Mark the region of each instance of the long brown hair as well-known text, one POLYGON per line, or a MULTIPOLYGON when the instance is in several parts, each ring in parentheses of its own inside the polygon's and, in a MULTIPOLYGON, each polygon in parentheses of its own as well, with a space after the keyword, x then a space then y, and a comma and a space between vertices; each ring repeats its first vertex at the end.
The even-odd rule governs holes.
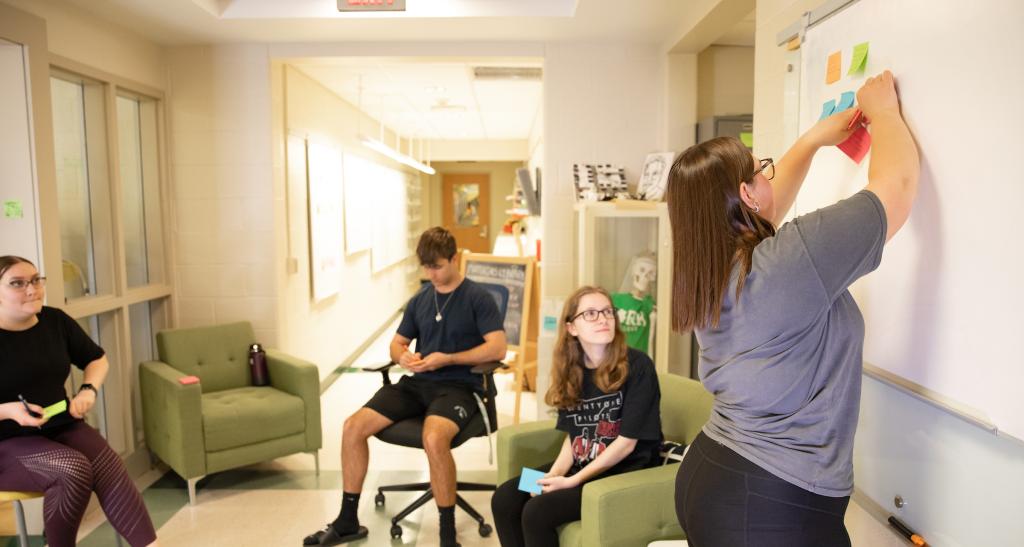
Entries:
POLYGON ((718 325, 724 296, 728 288, 731 273, 737 262, 740 268, 736 291, 737 298, 750 271, 753 250, 763 239, 775 235, 774 225, 750 209, 741 199, 739 189, 740 182, 750 182, 755 169, 753 158, 748 149, 735 137, 719 137, 688 148, 675 161, 670 171, 667 193, 667 199, 673 239, 673 273, 672 326, 678 333, 718 325))
MULTIPOLYGON (((551 384, 545 396, 545 402, 552 407, 563 409, 575 406, 578 402, 582 393, 583 371, 585 367, 585 354, 578 338, 570 334, 567 327, 573 316, 577 314, 580 302, 588 294, 601 294, 611 302, 610 294, 603 288, 592 286, 585 286, 576 290, 567 300, 563 308, 554 351, 551 376, 551 384)), ((613 318, 615 335, 606 351, 602 362, 598 364, 594 378, 595 383, 602 392, 607 393, 617 390, 622 386, 628 375, 627 345, 617 317, 613 318)))

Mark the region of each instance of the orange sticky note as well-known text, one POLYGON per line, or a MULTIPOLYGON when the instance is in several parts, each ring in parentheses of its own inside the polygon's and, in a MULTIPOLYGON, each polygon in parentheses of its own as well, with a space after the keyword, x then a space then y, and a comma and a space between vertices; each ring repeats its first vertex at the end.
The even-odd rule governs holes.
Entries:
POLYGON ((859 164, 870 149, 871 141, 870 134, 863 125, 855 131, 844 141, 837 146, 856 163, 859 164))
POLYGON ((826 84, 831 84, 837 81, 841 78, 841 52, 837 51, 829 56, 828 59, 826 79, 826 84))

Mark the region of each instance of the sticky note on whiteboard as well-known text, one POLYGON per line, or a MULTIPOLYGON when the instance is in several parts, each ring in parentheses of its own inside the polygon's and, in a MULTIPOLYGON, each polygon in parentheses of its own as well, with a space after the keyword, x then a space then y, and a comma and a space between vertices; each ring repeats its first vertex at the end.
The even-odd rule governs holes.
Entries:
POLYGON ((837 81, 841 78, 841 52, 838 51, 833 53, 828 57, 826 79, 826 84, 831 84, 837 81))
POLYGON ((864 42, 854 46, 851 63, 848 73, 850 75, 864 71, 869 49, 869 42, 864 42))
POLYGON ((871 141, 870 134, 864 126, 860 126, 857 130, 852 133, 848 138, 837 146, 858 165, 870 149, 871 141))

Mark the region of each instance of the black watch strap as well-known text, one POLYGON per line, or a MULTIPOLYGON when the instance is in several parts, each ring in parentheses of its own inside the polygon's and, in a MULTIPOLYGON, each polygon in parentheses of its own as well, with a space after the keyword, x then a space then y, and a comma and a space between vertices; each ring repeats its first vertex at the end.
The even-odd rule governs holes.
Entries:
POLYGON ((80 387, 78 393, 80 393, 85 390, 87 389, 93 391, 94 394, 98 396, 98 391, 96 387, 89 383, 83 383, 80 387))

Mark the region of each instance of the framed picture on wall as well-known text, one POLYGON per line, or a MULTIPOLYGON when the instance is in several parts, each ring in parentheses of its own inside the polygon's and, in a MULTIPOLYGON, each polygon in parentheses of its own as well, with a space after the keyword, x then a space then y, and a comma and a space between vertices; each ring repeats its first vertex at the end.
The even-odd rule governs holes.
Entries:
POLYGON ((645 160, 642 174, 637 189, 637 193, 641 199, 652 201, 662 201, 664 197, 669 173, 675 154, 671 152, 649 153, 645 160))

